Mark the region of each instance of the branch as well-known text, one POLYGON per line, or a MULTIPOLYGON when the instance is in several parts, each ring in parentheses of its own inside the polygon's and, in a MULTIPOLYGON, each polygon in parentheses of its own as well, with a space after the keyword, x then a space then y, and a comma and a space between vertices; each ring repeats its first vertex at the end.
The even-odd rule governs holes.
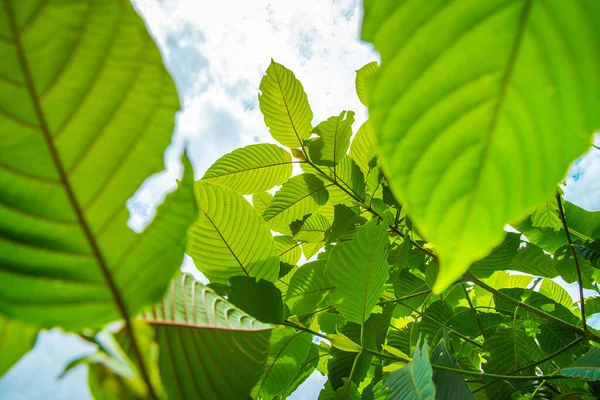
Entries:
POLYGON ((564 212, 560 193, 557 192, 556 199, 558 206, 559 215, 565 232, 570 252, 575 264, 577 273, 578 286, 580 299, 580 306, 583 329, 584 331, 588 331, 587 325, 584 302, 583 283, 580 265, 574 249, 564 212))
POLYGON ((382 305, 396 303, 411 299, 420 296, 429 294, 432 290, 424 290, 424 291, 413 293, 409 295, 394 300, 384 301, 377 303, 377 305, 382 305))
POLYGON ((462 286, 465 296, 473 316, 479 328, 484 339, 487 339, 489 336, 485 330, 476 310, 473 305, 468 292, 464 283, 463 281, 461 285, 462 286))

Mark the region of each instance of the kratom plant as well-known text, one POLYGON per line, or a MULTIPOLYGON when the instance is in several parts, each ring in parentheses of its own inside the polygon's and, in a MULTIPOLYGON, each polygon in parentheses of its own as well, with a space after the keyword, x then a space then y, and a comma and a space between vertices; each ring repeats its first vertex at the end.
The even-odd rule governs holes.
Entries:
POLYGON ((362 34, 381 54, 381 67, 374 61, 356 71, 356 95, 369 110, 370 119, 354 133, 354 112, 346 110, 313 126, 313 113, 301 83, 290 70, 272 60, 258 89, 260 108, 268 131, 279 144, 253 144, 222 156, 194 183, 191 163, 183 156, 184 173, 177 189, 164 200, 151 224, 139 235, 128 228, 126 203, 146 177, 160 169, 179 105, 174 85, 141 19, 127 1, 3 1, 0 5, 0 351, 0 376, 30 349, 39 330, 59 326, 98 346, 96 353, 74 361, 64 371, 85 363, 89 368, 89 387, 93 398, 285 399, 315 371, 328 377, 319 399, 545 399, 596 398, 600 393, 600 334, 586 323, 600 308, 600 297, 584 296, 583 288, 599 294, 600 212, 590 212, 564 200, 559 185, 571 162, 587 150, 600 118, 600 3, 593 0, 403 1, 365 0, 362 34), (204 285, 177 271, 185 251, 211 283, 204 285), (580 287, 577 302, 554 280, 557 276, 580 287))

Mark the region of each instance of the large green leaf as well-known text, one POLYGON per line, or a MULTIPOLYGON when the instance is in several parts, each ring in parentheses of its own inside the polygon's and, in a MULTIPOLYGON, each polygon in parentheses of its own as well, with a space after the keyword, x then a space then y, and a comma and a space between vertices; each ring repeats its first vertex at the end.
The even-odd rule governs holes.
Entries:
POLYGON ((276 252, 275 243, 266 224, 256 210, 238 193, 225 187, 199 180, 195 185, 195 193, 199 209, 198 220, 189 228, 187 252, 193 259, 196 266, 211 282, 226 283, 231 276, 242 275, 273 281, 277 279, 279 268, 279 259, 276 252))
POLYGON ((192 178, 191 167, 187 161, 184 184, 159 208, 155 222, 138 235, 127 226, 129 214, 125 204, 146 178, 163 167, 163 151, 170 141, 179 104, 174 84, 163 65, 160 54, 141 20, 128 1, 109 0, 98 3, 85 1, 49 2, 40 11, 38 2, 10 0, 0 6, 0 76, 0 233, 0 313, 47 327, 58 325, 71 329, 95 326, 121 318, 127 319, 141 308, 159 300, 181 262, 185 239, 185 230, 196 214, 190 187, 192 178))
POLYGON ((284 184, 279 191, 276 192, 272 201, 263 213, 264 220, 267 221, 272 229, 284 233, 288 233, 290 223, 303 217, 311 213, 326 203, 329 197, 326 187, 321 179, 312 174, 301 174, 293 177, 284 184))
POLYGON ((159 360, 162 382, 170 398, 227 399, 246 398, 259 378, 266 362, 269 349, 269 339, 272 327, 256 320, 235 307, 208 288, 198 283, 190 275, 181 275, 172 281, 171 288, 162 302, 144 315, 144 320, 154 327, 159 348, 159 360))
POLYGON ((286 263, 290 265, 296 265, 301 257, 301 252, 300 243, 295 240, 291 237, 287 236, 275 236, 274 238, 277 252, 280 258, 280 262, 286 263))
MULTIPOLYGON (((435 385, 439 400, 469 400, 473 399, 473 395, 466 384, 464 379, 460 373, 437 369, 434 369, 432 378, 435 385)), ((442 341, 431 354, 431 364, 456 369, 460 369, 459 365, 455 356, 448 350, 444 341, 442 341)))
POLYGON ((587 381, 596 381, 600 380, 600 349, 596 347, 591 347, 588 353, 585 354, 576 360, 570 365, 564 368, 560 371, 563 376, 576 378, 587 381))
MULTIPOLYGON (((486 355, 487 364, 484 364, 485 372, 496 374, 509 374, 530 364, 534 361, 537 354, 535 350, 537 348, 533 338, 529 337, 524 330, 515 327, 513 328, 504 328, 497 331, 491 336, 485 340, 483 349, 486 355)), ((532 374, 534 368, 529 368, 525 374, 532 374)))
POLYGON ((516 255, 511 262, 510 269, 511 269, 542 277, 551 278, 558 276, 555 262, 551 255, 547 254, 540 248, 532 243, 528 243, 525 247, 519 249, 516 255))
POLYGON ((436 388, 432 380, 433 374, 432 368, 428 356, 428 346, 426 340, 422 347, 417 346, 414 351, 412 361, 400 369, 390 374, 386 382, 386 386, 391 387, 392 393, 388 399, 393 400, 434 400, 436 395, 436 388))
POLYGON ((262 372, 259 380, 252 390, 252 397, 255 399, 270 399, 282 392, 291 384, 303 365, 310 350, 312 335, 295 330, 294 328, 281 327, 273 330, 270 343, 271 343, 267 362, 264 368, 258 372, 262 372))
POLYGON ((368 318, 384 290, 384 285, 388 278, 389 266, 386 259, 386 250, 388 243, 388 238, 387 234, 389 219, 386 219, 377 225, 377 218, 359 228, 354 240, 337 244, 328 258, 326 275, 329 280, 336 288, 330 296, 331 304, 335 306, 347 320, 362 325, 368 318))
POLYGON ((508 233, 502 243, 498 246, 486 257, 476 262, 471 266, 470 271, 475 277, 484 278, 491 276, 496 270, 506 270, 511 268, 511 262, 516 255, 520 245, 520 234, 508 233))
POLYGON ((18 320, 9 319, 0 315, 0 378, 26 353, 33 348, 38 332, 36 327, 26 324, 18 320))
POLYGON ((309 137, 312 131, 312 124, 313 114, 308 103, 307 97, 300 82, 296 78, 293 72, 272 60, 260 85, 259 106, 264 116, 264 120, 273 138, 287 147, 296 148, 303 146, 303 141, 309 137))
POLYGON ((422 234, 435 245, 441 261, 440 272, 434 291, 439 293, 458 278, 472 262, 483 257, 502 241, 504 225, 522 216, 551 195, 572 161, 588 149, 591 135, 600 124, 600 74, 600 3, 594 0, 560 1, 505 0, 448 2, 444 0, 401 2, 367 0, 364 5, 362 38, 372 42, 381 55, 381 67, 369 82, 369 114, 382 151, 382 162, 393 190, 422 234))
POLYGON ((344 158, 348 150, 350 143, 350 138, 352 135, 352 125, 354 121, 354 112, 350 111, 343 111, 340 115, 332 117, 321 123, 313 130, 319 136, 310 142, 309 149, 310 157, 313 162, 318 165, 329 166, 334 166, 344 158))
POLYGON ((268 206, 272 200, 273 199, 273 195, 267 192, 259 192, 252 195, 252 203, 257 212, 262 215, 264 211, 268 206))
POLYGON ((217 160, 206 172, 202 180, 223 185, 243 194, 252 194, 268 190, 287 181, 292 172, 292 159, 289 153, 275 145, 266 143, 251 145, 237 149, 217 160))
POLYGON ((319 260, 310 263, 304 264, 292 277, 286 296, 286 302, 290 308, 291 315, 307 314, 313 312, 316 308, 324 299, 327 294, 336 288, 325 278, 325 269, 326 261, 319 260))

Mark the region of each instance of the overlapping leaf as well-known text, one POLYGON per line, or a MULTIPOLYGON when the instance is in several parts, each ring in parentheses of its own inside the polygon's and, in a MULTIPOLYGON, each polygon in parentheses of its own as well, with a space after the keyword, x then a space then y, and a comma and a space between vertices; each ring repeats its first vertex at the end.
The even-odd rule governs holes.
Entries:
POLYGON ((356 71, 356 75, 355 82, 356 92, 359 99, 363 105, 368 106, 368 97, 367 93, 368 87, 365 82, 367 78, 374 74, 380 68, 375 60, 365 65, 356 71))
POLYGON ((236 150, 218 159, 206 172, 202 180, 228 187, 242 194, 252 194, 261 192, 282 184, 292 175, 292 159, 289 153, 275 145, 265 143, 250 145, 236 150))
POLYGON ((388 242, 387 232, 388 224, 385 220, 378 224, 378 220, 374 219, 357 230, 356 238, 351 241, 337 244, 327 261, 327 278, 337 288, 330 296, 331 302, 341 313, 349 321, 361 324, 367 320, 384 289, 384 285, 388 278, 389 265, 387 263, 385 253, 388 242))
POLYGON ((378 155, 379 150, 378 148, 377 141, 370 120, 367 120, 358 130, 352 142, 350 150, 350 156, 362 170, 363 174, 367 175, 370 170, 373 166, 373 161, 378 155))
POLYGON ((324 300, 325 296, 335 288, 325 277, 325 261, 318 260, 304 265, 295 273, 291 280, 286 296, 286 302, 290 308, 291 315, 307 314, 314 311, 320 303, 324 300))
POLYGON ((382 2, 365 0, 362 38, 372 42, 381 55, 381 67, 369 82, 369 114, 382 151, 382 161, 394 192, 424 236, 435 245, 441 261, 435 292, 441 292, 464 272, 472 262, 483 257, 502 240, 504 225, 518 218, 551 195, 572 161, 588 149, 591 135, 600 124, 600 78, 596 72, 600 67, 599 4, 595 1, 550 2, 502 0, 449 5, 446 1, 431 1, 426 3, 382 2), (443 26, 444 36, 438 34, 443 26))
POLYGON ((24 323, 18 320, 12 320, 0 315, 0 378, 26 353, 33 348, 38 332, 37 328, 24 323))
POLYGON ((563 376, 574 377, 587 381, 596 381, 600 380, 600 349, 596 347, 591 347, 589 352, 579 358, 573 363, 567 367, 564 368, 560 371, 563 376))
POLYGON ((255 193, 252 197, 252 203, 254 207, 261 216, 272 200, 273 199, 273 195, 267 192, 257 192, 259 193, 255 193))
POLYGON ((196 282, 188 275, 181 275, 172 282, 170 291, 161 303, 143 317, 156 330, 156 340, 159 346, 159 364, 163 383, 170 398, 192 398, 205 399, 228 398, 246 398, 257 381, 266 362, 269 349, 269 339, 272 327, 256 320, 218 296, 210 289, 196 282))
POLYGON ((312 131, 312 124, 313 114, 308 103, 307 97, 300 82, 296 78, 293 72, 272 60, 260 85, 259 106, 264 116, 264 120, 273 138, 287 147, 296 148, 303 146, 303 141, 309 137, 312 131))
POLYGON ((2 29, 0 97, 0 228, 0 313, 47 327, 58 325, 71 329, 97 326, 117 319, 129 317, 143 307, 158 301, 181 263, 186 229, 196 212, 191 191, 192 170, 186 161, 183 182, 158 210, 155 221, 138 235, 127 226, 129 215, 126 203, 146 178, 162 169, 164 150, 171 140, 175 113, 179 108, 175 85, 164 67, 160 54, 142 20, 128 2, 109 0, 98 4, 81 1, 45 4, 45 12, 36 14, 37 2, 6 1, 0 12, 2 29), (31 16, 26 27, 24 16, 31 16))
POLYGON ((237 275, 241 275, 264 279, 270 281, 276 281, 279 270, 279 262, 274 241, 265 222, 253 207, 238 193, 225 187, 199 180, 195 185, 195 193, 199 209, 198 220, 189 228, 188 235, 187 253, 192 257, 197 268, 212 282, 227 283, 229 278, 237 275))
POLYGON ((434 400, 436 395, 436 388, 432 380, 433 374, 432 368, 428 357, 428 346, 426 341, 421 348, 418 345, 414 352, 412 361, 402 368, 390 374, 386 382, 386 386, 390 387, 392 391, 389 400, 434 400))
POLYGON ((343 159, 347 152, 352 134, 352 125, 354 121, 354 112, 350 111, 343 111, 340 115, 332 117, 321 123, 313 130, 319 137, 312 139, 308 147, 311 160, 318 165, 329 166, 333 167, 343 159))

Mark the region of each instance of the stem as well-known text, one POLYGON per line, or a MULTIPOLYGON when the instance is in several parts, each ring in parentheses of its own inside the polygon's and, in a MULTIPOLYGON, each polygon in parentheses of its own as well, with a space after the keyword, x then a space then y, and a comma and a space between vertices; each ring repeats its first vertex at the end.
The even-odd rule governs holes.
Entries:
MULTIPOLYGON (((537 380, 541 379, 545 380, 556 379, 564 379, 564 377, 559 375, 547 375, 517 376, 503 375, 472 371, 456 369, 433 364, 431 365, 435 369, 458 373, 469 376, 474 376, 482 378, 488 377, 497 379, 514 380, 537 380)), ((475 389, 479 390, 480 388, 475 389)), ((475 393, 475 391, 472 392, 475 393)))
POLYGON ((280 324, 282 325, 294 328, 304 332, 310 333, 316 336, 320 337, 327 340, 327 336, 320 333, 312 330, 308 328, 301 326, 289 321, 285 320, 280 324))
POLYGON ((461 285, 463 289, 464 293, 472 314, 475 320, 484 339, 487 339, 489 336, 485 330, 485 329, 480 319, 476 310, 473 305, 468 292, 467 291, 466 286, 463 281, 461 285))
POLYGON ((580 265, 574 249, 564 212, 560 193, 557 192, 556 199, 558 206, 559 215, 564 229, 568 244, 569 249, 574 261, 576 267, 580 300, 580 306, 582 322, 583 330, 587 332, 588 331, 584 304, 583 283, 580 265))
POLYGON ((385 301, 377 303, 377 305, 382 305, 396 303, 411 299, 417 297, 428 294, 432 291, 430 290, 426 290, 419 292, 415 293, 393 300, 385 301))
POLYGON ((480 287, 506 301, 543 318, 548 321, 554 322, 561 325, 571 331, 577 334, 583 338, 590 339, 600 344, 600 337, 590 331, 586 331, 576 326, 562 320, 554 316, 536 308, 513 298, 491 287, 473 276, 467 271, 465 278, 480 287))

